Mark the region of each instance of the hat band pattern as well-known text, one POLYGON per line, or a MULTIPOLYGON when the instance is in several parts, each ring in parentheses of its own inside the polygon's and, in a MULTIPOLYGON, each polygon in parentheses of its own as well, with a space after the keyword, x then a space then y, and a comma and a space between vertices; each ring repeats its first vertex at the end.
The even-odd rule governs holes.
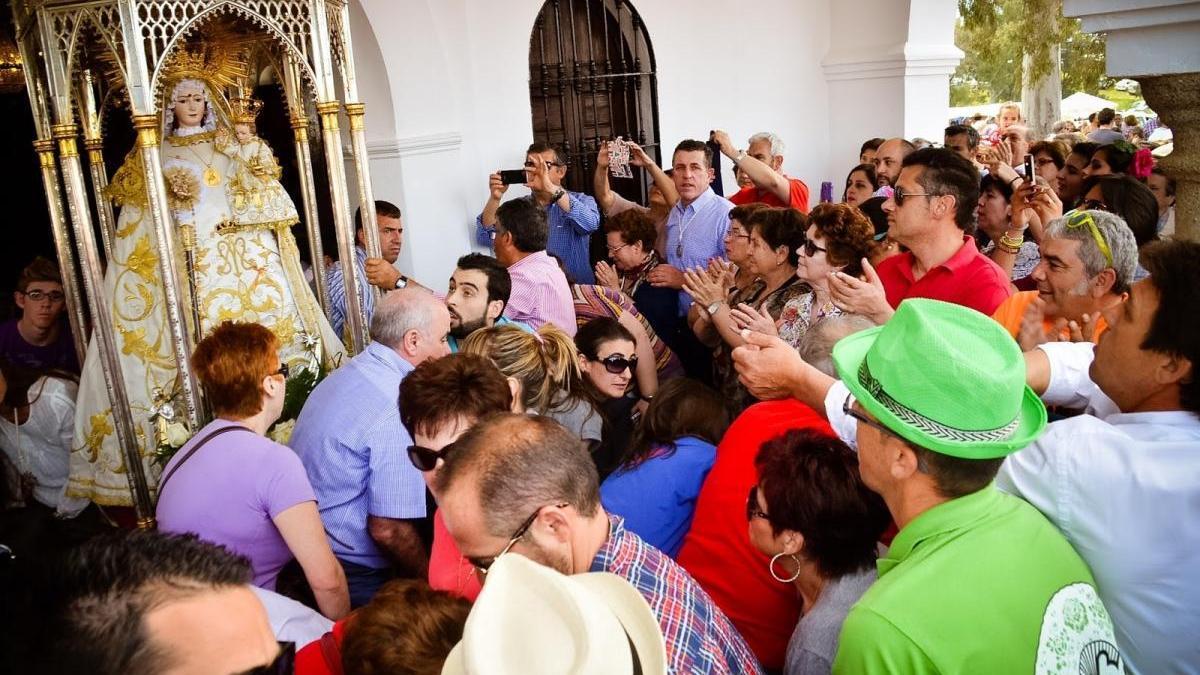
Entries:
POLYGON ((904 423, 930 436, 945 441, 970 443, 1007 441, 1012 437, 1019 425, 1020 419, 1019 415, 1006 425, 990 430, 965 430, 952 427, 927 417, 905 406, 893 398, 884 390, 879 382, 871 373, 865 358, 859 367, 858 378, 859 382, 876 400, 904 423))

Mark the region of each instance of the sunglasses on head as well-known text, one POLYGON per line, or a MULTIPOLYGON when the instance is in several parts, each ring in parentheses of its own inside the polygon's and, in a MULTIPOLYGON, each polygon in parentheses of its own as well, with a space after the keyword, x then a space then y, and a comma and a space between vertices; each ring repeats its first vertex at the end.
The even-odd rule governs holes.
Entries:
POLYGON ((410 445, 407 449, 407 453, 410 460, 414 467, 423 472, 429 472, 436 468, 438 460, 445 457, 446 453, 453 449, 454 443, 450 443, 439 451, 417 445, 410 445))
MULTIPOLYGON (((1065 214, 1067 229, 1072 230, 1087 227, 1099 249, 1110 267, 1114 265, 1113 255, 1109 246, 1091 214, 1086 210, 1074 210, 1065 214)), ((1084 202, 1085 207, 1090 208, 1087 204, 1096 200, 1088 200, 1084 202)))
POLYGON ((618 354, 614 354, 602 359, 593 358, 592 360, 597 361, 602 364, 607 372, 611 374, 621 374, 628 368, 632 374, 636 369, 638 360, 637 356, 625 357, 618 354))
POLYGON ((941 196, 935 193, 910 192, 900 187, 895 187, 893 190, 893 200, 897 206, 901 206, 908 197, 926 197, 941 196))

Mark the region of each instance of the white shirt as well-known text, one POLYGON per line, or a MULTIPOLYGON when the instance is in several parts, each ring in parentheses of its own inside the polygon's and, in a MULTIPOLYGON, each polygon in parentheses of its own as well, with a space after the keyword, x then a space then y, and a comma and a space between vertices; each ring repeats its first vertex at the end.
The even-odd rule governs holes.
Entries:
POLYGON ((334 622, 308 607, 281 594, 252 585, 248 587, 258 596, 267 611, 269 622, 277 640, 285 642, 294 642, 297 651, 320 638, 332 629, 334 622))
POLYGON ((0 417, 0 444, 6 457, 19 476, 29 472, 37 482, 32 495, 40 503, 67 517, 77 515, 88 503, 87 499, 69 498, 65 496, 69 467, 69 459, 74 437, 75 399, 78 387, 74 382, 52 377, 42 377, 30 387, 28 397, 32 402, 27 420, 18 426, 8 419, 0 417))
POLYGON ((1058 527, 1092 569, 1101 596, 1113 620, 1117 641, 1131 673, 1200 673, 1200 418, 1188 411, 1121 413, 1086 375, 1095 353, 1091 344, 1048 343, 1040 347, 1051 361, 1051 384, 1042 398, 1048 403, 1079 407, 1084 403, 1092 413, 1055 422, 1036 443, 1006 458, 997 478, 997 486, 1030 502, 1058 527))

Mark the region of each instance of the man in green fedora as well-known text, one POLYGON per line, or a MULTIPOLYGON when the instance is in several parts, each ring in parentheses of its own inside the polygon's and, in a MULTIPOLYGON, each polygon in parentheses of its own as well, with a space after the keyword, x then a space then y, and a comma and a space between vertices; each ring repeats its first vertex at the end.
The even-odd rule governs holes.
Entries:
POLYGON ((927 299, 907 299, 886 325, 849 336, 837 344, 832 357, 848 393, 843 402, 847 418, 855 423, 862 481, 883 497, 900 529, 887 555, 878 561, 879 578, 846 617, 834 666, 834 673, 938 673, 1101 672, 1122 666, 1111 623, 1086 565, 1054 526, 1026 502, 998 491, 992 482, 1005 456, 1033 442, 1046 426, 1046 409, 1035 393, 1026 386, 1023 354, 1004 330, 985 315, 960 306, 927 299))

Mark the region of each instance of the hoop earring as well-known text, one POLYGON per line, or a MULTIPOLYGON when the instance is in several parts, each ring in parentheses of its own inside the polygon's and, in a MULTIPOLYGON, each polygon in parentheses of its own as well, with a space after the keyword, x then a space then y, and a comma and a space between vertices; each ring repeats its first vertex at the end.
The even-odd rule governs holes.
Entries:
POLYGON ((800 561, 795 555, 781 552, 772 557, 769 563, 768 568, 771 575, 774 579, 782 583, 790 583, 795 581, 800 574, 799 565, 800 567, 800 561), (774 567, 777 560, 785 555, 791 558, 797 565, 797 571, 789 578, 781 578, 776 572, 774 567))

